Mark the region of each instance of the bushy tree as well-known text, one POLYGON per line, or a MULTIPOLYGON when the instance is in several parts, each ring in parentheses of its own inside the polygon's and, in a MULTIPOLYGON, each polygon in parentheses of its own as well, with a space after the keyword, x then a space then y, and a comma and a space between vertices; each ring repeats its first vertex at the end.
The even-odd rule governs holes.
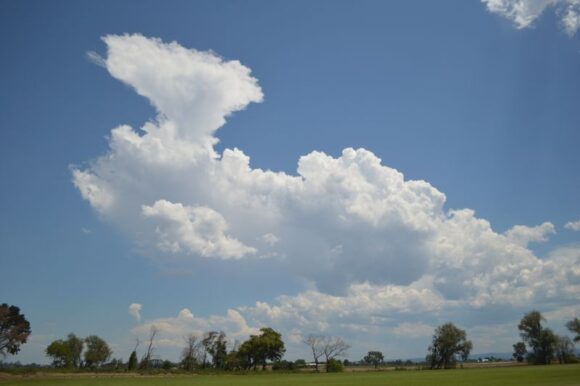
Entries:
POLYGON ((472 342, 467 340, 465 331, 458 328, 452 323, 446 323, 435 330, 431 346, 427 349, 429 350, 428 360, 432 369, 437 368, 450 368, 455 367, 458 355, 463 360, 467 359, 472 348, 472 342))
POLYGON ((53 362, 53 366, 58 367, 72 367, 73 365, 72 355, 69 347, 64 340, 60 339, 50 343, 45 350, 46 355, 51 358, 53 362))
POLYGON ((31 332, 30 324, 23 314, 20 313, 19 307, 3 303, 0 307, 0 356, 4 357, 8 354, 17 354, 20 350, 21 345, 27 342, 27 339, 31 332))
POLYGON ((384 358, 382 352, 378 351, 369 351, 367 355, 363 358, 363 361, 368 364, 372 365, 376 368, 375 369, 379 367, 383 362, 384 358))
POLYGON ((70 333, 66 340, 60 339, 52 342, 45 350, 46 355, 53 359, 53 364, 57 367, 73 367, 77 368, 81 366, 81 356, 84 344, 82 339, 78 338, 74 333, 70 333))
POLYGON ((249 339, 242 344, 237 352, 238 359, 244 368, 247 369, 251 368, 256 369, 258 365, 261 365, 264 370, 267 362, 268 361, 276 361, 280 360, 285 352, 285 348, 284 343, 281 338, 281 334, 271 328, 260 328, 261 335, 251 335, 249 339))
POLYGON ((95 335, 91 335, 85 339, 86 346, 86 350, 84 353, 85 364, 90 367, 93 366, 100 366, 104 363, 111 357, 112 353, 107 343, 101 338, 95 335))
POLYGON ((551 361, 554 355, 554 351, 557 340, 556 335, 549 329, 544 327, 541 322, 546 321, 539 311, 534 310, 526 314, 525 314, 518 325, 518 329, 520 330, 520 334, 525 343, 533 350, 528 353, 528 361, 534 364, 550 364, 551 361))
POLYGON ((512 356, 519 362, 523 362, 524 359, 527 352, 527 350, 526 346, 524 342, 517 342, 517 343, 513 345, 514 352, 513 352, 512 356))
POLYGON ((337 372, 343 372, 344 370, 344 365, 339 360, 332 358, 326 362, 326 371, 330 373, 337 372))

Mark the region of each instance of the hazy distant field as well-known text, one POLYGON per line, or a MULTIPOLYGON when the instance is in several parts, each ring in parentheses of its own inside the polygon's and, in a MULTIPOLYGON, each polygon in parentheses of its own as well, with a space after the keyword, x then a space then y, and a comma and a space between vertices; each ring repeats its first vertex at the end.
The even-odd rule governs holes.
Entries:
POLYGON ((0 377, 1 386, 14 385, 30 385, 47 386, 58 385, 91 386, 129 386, 133 385, 158 386, 254 386, 296 386, 300 385, 329 386, 430 386, 439 385, 452 386, 456 385, 479 386, 540 386, 580 386, 580 365, 570 365, 554 366, 530 366, 507 368, 473 369, 442 371, 399 371, 328 374, 258 374, 250 375, 156 376, 135 376, 79 375, 14 377, 8 379, 0 377))

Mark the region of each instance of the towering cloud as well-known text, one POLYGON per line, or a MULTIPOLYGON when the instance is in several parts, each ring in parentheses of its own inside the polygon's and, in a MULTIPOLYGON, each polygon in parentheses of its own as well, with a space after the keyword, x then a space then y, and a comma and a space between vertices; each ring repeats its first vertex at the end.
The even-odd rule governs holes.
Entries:
MULTIPOLYGON (((178 257, 202 266, 207 259, 239 260, 268 258, 310 283, 309 289, 295 296, 281 296, 275 304, 262 303, 239 308, 254 323, 273 323, 317 329, 333 324, 337 315, 356 326, 362 316, 376 324, 391 323, 395 333, 403 335, 414 328, 425 333, 425 322, 406 323, 391 315, 432 315, 444 311, 546 304, 553 308, 575 305, 579 294, 580 272, 568 268, 580 266, 580 249, 569 248, 540 259, 528 248, 529 243, 545 241, 555 228, 548 222, 535 227, 515 226, 504 234, 495 232, 488 221, 477 217, 472 209, 446 210, 446 196, 427 182, 406 179, 402 173, 381 163, 381 159, 366 149, 345 149, 337 158, 316 150, 299 158, 296 175, 251 168, 250 158, 239 149, 226 149, 219 155, 214 149, 217 131, 233 113, 263 99, 261 90, 249 69, 236 61, 227 61, 209 52, 201 52, 137 35, 106 36, 107 56, 100 60, 111 75, 135 89, 156 107, 158 115, 137 130, 123 124, 111 131, 108 153, 93 161, 88 168, 73 170, 73 180, 81 194, 99 214, 135 237, 135 241, 157 258, 178 257)), ((182 314, 168 324, 180 326, 189 319, 182 314)), ((138 319, 139 305, 132 305, 131 313, 138 319)), ((230 313, 228 319, 236 319, 238 314, 230 313)), ((245 318, 240 330, 246 331, 245 318)))

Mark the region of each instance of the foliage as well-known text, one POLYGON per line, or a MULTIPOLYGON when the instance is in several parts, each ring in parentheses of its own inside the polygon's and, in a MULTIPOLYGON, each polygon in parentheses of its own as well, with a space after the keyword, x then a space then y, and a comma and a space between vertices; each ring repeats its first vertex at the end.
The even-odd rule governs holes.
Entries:
POLYGON ((556 336, 555 355, 558 360, 560 364, 569 363, 575 363, 576 359, 574 351, 574 344, 570 338, 565 336, 556 336))
POLYGON ((131 354, 128 361, 127 369, 130 371, 136 370, 138 365, 138 362, 137 353, 134 349, 131 354))
POLYGON ((226 336, 224 332, 211 331, 211 332, 206 333, 202 341, 203 346, 206 352, 210 354, 212 358, 213 367, 219 369, 225 368, 226 362, 227 352, 226 348, 227 344, 225 337, 226 336))
POLYGON ((518 326, 522 338, 532 350, 532 352, 528 354, 528 362, 535 364, 549 364, 554 356, 554 348, 557 342, 557 336, 549 329, 543 327, 542 322, 545 320, 539 311, 534 310, 524 315, 518 326))
POLYGON ((250 338, 241 345, 237 353, 238 359, 241 363, 241 367, 245 369, 251 368, 256 369, 258 365, 261 365, 264 370, 267 362, 280 360, 285 352, 285 348, 284 343, 281 338, 281 334, 270 328, 260 328, 261 335, 251 335, 250 338))
POLYGON ((514 353, 511 355, 519 362, 523 362, 524 359, 527 352, 526 346, 524 342, 517 342, 517 343, 513 345, 514 353))
POLYGON ((68 347, 70 352, 72 362, 72 366, 76 368, 80 367, 81 365, 82 352, 84 343, 82 339, 77 337, 75 334, 71 333, 67 336, 65 343, 68 347))
POLYGON ((328 360, 326 364, 326 371, 329 373, 343 372, 344 370, 344 366, 341 361, 333 358, 329 360, 328 360))
POLYGON ((109 347, 107 343, 101 338, 95 335, 92 335, 84 339, 87 347, 87 348, 84 354, 85 364, 90 367, 93 366, 100 366, 108 360, 112 354, 112 352, 109 347))
POLYGON ((367 355, 363 358, 363 361, 368 364, 372 365, 376 368, 378 368, 381 363, 382 365, 384 358, 382 352, 378 351, 369 351, 367 355))
POLYGON ((71 367, 78 368, 81 364, 81 358, 84 342, 74 334, 70 333, 66 340, 60 339, 52 342, 45 350, 46 355, 52 359, 54 367, 71 367))
POLYGON ((49 344, 45 350, 46 355, 52 359, 54 367, 72 367, 72 355, 69 347, 64 340, 60 339, 53 342, 49 344))
POLYGON ((574 338, 574 342, 579 342, 580 340, 580 319, 576 317, 576 318, 573 319, 566 323, 566 327, 572 332, 576 334, 574 338))
POLYGON ((295 362, 284 360, 279 360, 272 363, 272 370, 277 371, 292 371, 296 369, 297 367, 295 363, 295 362))
POLYGON ((0 307, 0 356, 4 357, 8 354, 17 354, 20 350, 21 345, 27 342, 27 339, 31 332, 30 323, 20 311, 19 307, 3 303, 0 307))
POLYGON ((446 323, 435 330, 431 346, 427 349, 429 350, 428 361, 431 368, 453 368, 456 364, 456 356, 459 355, 464 362, 467 359, 472 348, 472 342, 466 339, 466 332, 458 328, 452 323, 446 323))
POLYGON ((306 361, 303 359, 298 359, 294 361, 294 364, 296 368, 302 368, 306 367, 306 361))

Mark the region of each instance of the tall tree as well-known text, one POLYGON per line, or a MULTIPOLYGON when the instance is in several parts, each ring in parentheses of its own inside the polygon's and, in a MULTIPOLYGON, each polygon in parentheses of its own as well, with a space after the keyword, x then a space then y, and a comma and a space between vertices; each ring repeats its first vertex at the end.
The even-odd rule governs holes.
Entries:
POLYGON ((87 366, 100 366, 104 363, 111 357, 112 353, 107 343, 101 338, 95 335, 91 335, 85 339, 86 346, 86 350, 84 353, 85 362, 87 366))
POLYGON ((198 364, 203 350, 203 342, 197 335, 191 334, 186 337, 186 345, 182 351, 181 360, 181 365, 184 370, 189 371, 193 371, 198 364))
POLYGON ((568 322, 566 326, 570 331, 576 334, 574 338, 574 342, 576 342, 580 341, 580 319, 576 317, 568 322))
POLYGON ((23 314, 20 313, 19 307, 3 303, 0 307, 0 356, 5 357, 7 353, 13 355, 18 353, 21 345, 27 342, 27 339, 31 332, 30 324, 23 314))
POLYGON ((262 347, 260 351, 262 356, 261 360, 262 362, 263 368, 265 368, 266 361, 276 361, 282 359, 283 355, 286 352, 284 343, 281 337, 281 334, 271 328, 267 327, 268 328, 260 328, 261 333, 259 336, 259 342, 262 347))
POLYGON ((153 324, 150 329, 149 340, 147 350, 145 354, 142 359, 139 367, 142 369, 148 369, 150 364, 155 347, 154 346, 154 341, 159 331, 157 327, 153 324))
POLYGON ((367 355, 363 359, 365 363, 373 365, 376 370, 379 366, 379 365, 383 363, 384 357, 382 352, 378 351, 369 351, 367 355))
POLYGON ((241 345, 238 351, 238 356, 243 367, 247 369, 252 368, 256 369, 258 365, 261 365, 264 370, 268 360, 273 361, 280 360, 285 352, 285 347, 281 337, 281 334, 271 328, 260 328, 261 335, 251 335, 250 338, 241 345))
POLYGON ((329 361, 338 357, 345 356, 347 351, 351 346, 348 344, 339 337, 335 337, 325 336, 321 342, 322 352, 325 358, 325 362, 327 363, 327 373, 329 370, 328 365, 329 361))
POLYGON ((531 363, 538 364, 550 364, 554 354, 554 349, 557 339, 554 333, 550 329, 543 327, 542 322, 546 320, 539 311, 534 310, 526 314, 525 314, 518 325, 518 329, 520 330, 520 334, 525 343, 532 349, 532 352, 528 354, 528 359, 531 363))
POLYGON ((320 335, 316 335, 310 334, 307 338, 303 340, 303 343, 307 344, 310 348, 312 352, 313 358, 315 365, 315 369, 318 373, 319 369, 319 361, 323 354, 322 344, 324 337, 320 335))
POLYGON ((220 369, 224 368, 226 360, 227 355, 227 351, 226 349, 227 345, 226 336, 224 332, 211 331, 211 332, 206 333, 202 341, 204 347, 206 352, 212 356, 212 362, 214 367, 220 369))
POLYGON ((77 337, 74 333, 70 333, 67 337, 67 339, 65 342, 69 348, 71 356, 72 362, 73 367, 78 368, 82 365, 82 354, 84 342, 81 338, 77 337))
POLYGON ((431 345, 428 349, 429 353, 428 358, 431 368, 453 368, 459 355, 463 361, 467 359, 472 348, 472 342, 467 340, 465 331, 456 327, 453 323, 447 323, 436 328, 431 345))

